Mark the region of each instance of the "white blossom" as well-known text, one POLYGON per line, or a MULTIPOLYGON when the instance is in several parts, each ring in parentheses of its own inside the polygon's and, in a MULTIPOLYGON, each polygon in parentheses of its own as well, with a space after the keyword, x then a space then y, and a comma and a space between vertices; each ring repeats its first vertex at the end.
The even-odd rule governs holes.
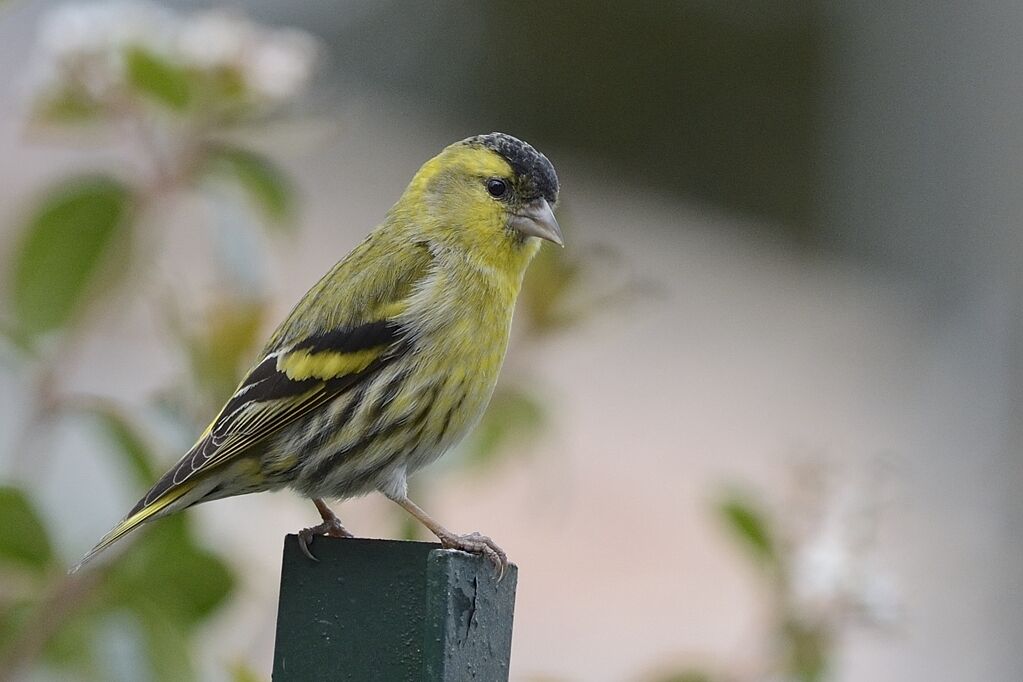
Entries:
POLYGON ((832 535, 815 538, 810 544, 797 548, 792 567, 793 596, 802 609, 817 614, 822 614, 834 608, 841 600, 846 590, 853 559, 840 539, 832 535))
POLYGON ((153 51, 162 52, 168 50, 178 29, 178 18, 171 12, 157 5, 145 2, 112 1, 92 4, 71 4, 59 6, 46 16, 41 26, 39 42, 43 52, 56 59, 72 59, 119 49, 133 45, 142 45, 153 51))
POLYGON ((792 547, 791 580, 792 599, 800 614, 808 620, 833 623, 849 617, 857 617, 871 625, 886 625, 896 620, 900 609, 897 591, 892 581, 876 569, 871 560, 876 521, 876 486, 857 485, 847 477, 841 490, 830 492, 824 509, 820 510, 816 526, 803 537, 797 538, 792 547))
POLYGON ((60 6, 46 16, 40 28, 39 44, 41 56, 36 69, 44 86, 58 87, 68 82, 76 83, 95 99, 103 99, 124 81, 124 50, 134 45, 141 45, 154 52, 165 52, 169 47, 171 37, 176 30, 176 20, 173 14, 156 5, 148 3, 118 1, 93 4, 72 4, 60 6))
POLYGON ((254 24, 237 13, 224 11, 212 11, 199 14, 183 24, 178 41, 178 49, 182 59, 187 63, 202 68, 212 68, 239 67, 249 46, 257 39, 257 30, 254 24))
POLYGON ((309 34, 295 30, 274 30, 251 21, 237 12, 215 11, 182 16, 153 3, 111 0, 106 2, 69 4, 58 7, 45 16, 40 26, 38 57, 34 69, 40 89, 58 90, 70 86, 84 91, 96 101, 103 101, 125 84, 125 53, 132 47, 141 48, 174 64, 200 72, 227 69, 237 71, 254 101, 279 102, 299 95, 309 80, 316 60, 317 42, 309 34))
POLYGON ((244 65, 244 77, 247 84, 253 91, 270 99, 281 100, 296 96, 304 89, 309 79, 315 61, 317 46, 313 39, 307 34, 291 29, 266 33, 260 42, 248 55, 244 65))
POLYGON ((895 624, 902 618, 902 602, 896 585, 890 576, 874 571, 865 571, 860 577, 854 592, 857 598, 856 606, 860 616, 870 623, 879 626, 890 626, 895 624))

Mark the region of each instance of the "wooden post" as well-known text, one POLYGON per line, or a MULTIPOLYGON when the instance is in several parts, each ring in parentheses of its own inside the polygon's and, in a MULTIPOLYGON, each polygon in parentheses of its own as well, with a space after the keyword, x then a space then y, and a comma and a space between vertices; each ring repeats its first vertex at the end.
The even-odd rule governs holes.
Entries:
POLYGON ((496 569, 485 559, 428 543, 384 540, 315 538, 309 547, 319 561, 313 562, 300 552, 295 534, 285 538, 273 672, 273 682, 336 680, 365 680, 451 682, 464 680, 507 681, 509 663, 517 568, 511 564, 498 584, 496 569))

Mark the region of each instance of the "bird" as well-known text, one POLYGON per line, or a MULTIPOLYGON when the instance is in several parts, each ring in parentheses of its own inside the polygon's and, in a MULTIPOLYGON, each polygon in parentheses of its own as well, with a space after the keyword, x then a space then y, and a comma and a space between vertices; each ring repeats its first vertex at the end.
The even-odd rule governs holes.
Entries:
POLYGON ((515 305, 527 267, 545 241, 564 247, 563 234, 554 214, 561 185, 549 158, 518 138, 498 132, 472 136, 448 146, 421 167, 380 224, 300 299, 271 337, 230 398, 188 452, 156 482, 123 519, 72 569, 73 573, 137 527, 196 504, 239 495, 287 488, 313 501, 323 522, 298 532, 299 548, 312 560, 309 544, 318 536, 353 537, 327 503, 378 492, 395 502, 436 535, 443 547, 485 556, 504 574, 508 555, 490 538, 477 532, 460 535, 447 530, 409 498, 407 479, 458 443, 480 419, 493 393, 507 348, 515 305))

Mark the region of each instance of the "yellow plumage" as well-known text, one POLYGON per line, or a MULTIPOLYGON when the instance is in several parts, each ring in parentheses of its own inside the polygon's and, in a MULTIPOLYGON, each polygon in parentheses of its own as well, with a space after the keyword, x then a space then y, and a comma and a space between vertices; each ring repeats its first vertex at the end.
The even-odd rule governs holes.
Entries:
POLYGON ((494 133, 454 143, 420 169, 382 224, 307 292, 272 336, 258 362, 196 444, 85 558, 83 563, 142 523, 197 503, 245 493, 288 487, 315 500, 325 522, 300 534, 303 548, 315 534, 347 535, 321 498, 342 499, 380 490, 426 524, 446 546, 482 553, 504 566, 504 554, 490 539, 480 535, 456 536, 431 519, 406 497, 406 477, 433 461, 466 434, 480 417, 493 391, 505 354, 514 307, 525 271, 544 238, 561 244, 561 235, 550 208, 557 200, 558 180, 549 161, 530 146, 510 136, 494 133))

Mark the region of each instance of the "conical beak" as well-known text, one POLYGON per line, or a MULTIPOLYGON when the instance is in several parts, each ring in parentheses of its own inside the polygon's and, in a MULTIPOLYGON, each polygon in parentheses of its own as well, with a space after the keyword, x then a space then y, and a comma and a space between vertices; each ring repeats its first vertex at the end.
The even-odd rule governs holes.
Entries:
POLYGON ((550 206, 544 197, 542 197, 522 207, 519 212, 513 215, 509 222, 509 226, 523 234, 547 240, 560 246, 564 246, 562 232, 550 206))

